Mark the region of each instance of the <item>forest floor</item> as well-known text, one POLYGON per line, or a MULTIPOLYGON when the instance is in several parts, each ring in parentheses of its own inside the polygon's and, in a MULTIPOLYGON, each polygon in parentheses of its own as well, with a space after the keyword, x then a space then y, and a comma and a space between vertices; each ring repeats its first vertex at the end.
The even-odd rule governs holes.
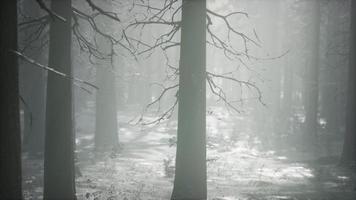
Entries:
MULTIPOLYGON (((273 149, 267 150, 259 147, 259 142, 248 135, 249 128, 239 129, 239 123, 243 123, 244 117, 232 116, 222 109, 218 108, 211 108, 207 117, 207 135, 208 199, 215 200, 339 200, 356 200, 356 175, 351 171, 338 167, 336 162, 325 162, 311 161, 307 159, 302 160, 298 153, 291 154, 273 149)), ((155 126, 141 126, 127 123, 135 115, 122 112, 118 113, 119 126, 120 150, 107 153, 94 153, 93 148, 94 113, 91 109, 77 117, 77 163, 76 167, 78 170, 76 180, 78 200, 115 200, 165 200, 169 199, 173 187, 176 121, 170 120, 155 126)), ((23 161, 24 195, 26 199, 42 199, 42 182, 43 165, 40 160, 30 159, 24 154, 23 161)))

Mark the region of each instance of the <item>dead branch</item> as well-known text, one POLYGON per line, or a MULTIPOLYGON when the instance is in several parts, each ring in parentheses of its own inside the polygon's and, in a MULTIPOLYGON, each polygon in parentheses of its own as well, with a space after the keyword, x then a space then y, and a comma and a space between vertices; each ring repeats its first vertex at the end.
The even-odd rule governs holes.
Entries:
POLYGON ((121 20, 119 19, 117 14, 113 12, 109 12, 104 10, 92 2, 92 0, 86 0, 86 1, 92 9, 93 11, 97 11, 101 14, 107 17, 116 21, 121 22, 121 20))
POLYGON ((66 19, 59 15, 55 12, 48 8, 45 3, 41 0, 36 0, 37 4, 41 7, 41 9, 45 10, 51 17, 53 19, 57 18, 58 19, 64 22, 66 22, 66 19))
POLYGON ((53 68, 48 66, 46 66, 37 62, 31 58, 15 50, 10 50, 11 53, 13 53, 27 62, 35 66, 48 71, 55 74, 60 76, 64 78, 75 82, 89 86, 97 90, 99 89, 97 86, 91 83, 81 79, 68 75, 53 68))

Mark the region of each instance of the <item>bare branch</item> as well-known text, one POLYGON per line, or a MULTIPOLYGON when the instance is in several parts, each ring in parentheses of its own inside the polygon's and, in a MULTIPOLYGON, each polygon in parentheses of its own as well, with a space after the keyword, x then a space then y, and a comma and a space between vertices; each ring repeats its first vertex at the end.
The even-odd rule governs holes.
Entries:
POLYGON ((54 19, 56 18, 64 22, 66 22, 66 19, 54 12, 46 6, 46 4, 42 1, 44 0, 36 0, 37 4, 44 10, 54 19))
MULTIPOLYGON (((134 47, 137 55, 148 54, 159 48, 162 50, 166 58, 167 74, 167 78, 163 81, 174 81, 179 75, 179 69, 169 64, 166 50, 180 45, 180 40, 176 41, 176 34, 180 32, 181 22, 178 17, 181 12, 182 7, 177 0, 165 0, 163 5, 159 6, 155 5, 151 5, 149 0, 139 3, 133 3, 133 7, 137 6, 141 8, 146 9, 147 13, 143 18, 136 18, 129 23, 123 31, 125 41, 129 44, 130 48, 134 47), (152 41, 144 41, 142 38, 144 28, 151 25, 160 26, 167 32, 163 32, 152 41), (139 36, 127 36, 126 32, 132 31, 133 29, 139 36)), ((207 34, 207 44, 212 46, 222 51, 226 58, 239 61, 244 66, 248 67, 246 63, 246 59, 251 59, 258 60, 263 59, 267 60, 280 58, 288 52, 279 56, 270 58, 259 58, 250 54, 248 49, 252 46, 261 47, 259 37, 254 30, 254 36, 251 37, 236 28, 232 21, 232 17, 236 16, 249 17, 247 13, 243 12, 233 12, 223 15, 207 9, 206 14, 207 22, 206 26, 207 34), (227 36, 222 36, 213 28, 214 18, 222 22, 223 28, 227 29, 227 36), (232 40, 231 36, 234 36, 242 41, 242 48, 237 47, 236 43, 232 40)), ((217 74, 206 71, 206 78, 208 85, 212 93, 225 103, 227 107, 232 109, 237 112, 241 112, 236 105, 236 101, 231 101, 227 96, 224 90, 216 81, 216 79, 222 79, 231 81, 242 88, 247 88, 252 90, 257 94, 256 98, 264 105, 261 92, 257 85, 251 81, 238 80, 231 74, 217 74)), ((138 122, 143 122, 143 115, 148 109, 154 105, 158 105, 157 111, 160 111, 160 103, 165 95, 171 90, 177 88, 176 98, 178 96, 179 84, 167 87, 162 84, 163 89, 157 99, 148 104, 145 108, 138 122)), ((170 108, 166 109, 157 119, 150 123, 143 123, 144 125, 158 123, 163 120, 174 111, 170 110, 176 108, 174 103, 170 108)), ((245 100, 241 99, 241 102, 245 100)))
POLYGON ((103 15, 116 21, 121 22, 121 21, 118 17, 116 13, 112 12, 109 12, 104 10, 92 2, 92 0, 86 0, 86 1, 92 9, 94 11, 96 10, 97 11, 103 15))
POLYGON ((13 53, 21 58, 27 62, 34 65, 35 66, 53 73, 58 75, 69 80, 70 80, 86 85, 91 87, 95 89, 99 89, 97 86, 91 83, 66 74, 48 66, 46 66, 37 62, 29 57, 15 50, 10 50, 11 53, 13 53))

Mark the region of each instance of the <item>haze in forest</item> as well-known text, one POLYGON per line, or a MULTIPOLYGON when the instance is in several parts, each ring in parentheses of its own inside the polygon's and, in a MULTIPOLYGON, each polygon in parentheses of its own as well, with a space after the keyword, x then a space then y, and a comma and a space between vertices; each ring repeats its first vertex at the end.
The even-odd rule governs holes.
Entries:
POLYGON ((0 57, 1 121, 0 144, 0 199, 121 200, 156 200, 161 199, 184 200, 305 200, 352 200, 356 198, 356 80, 354 76, 356 67, 356 0, 15 0, 5 0, 0 2, 0 57))

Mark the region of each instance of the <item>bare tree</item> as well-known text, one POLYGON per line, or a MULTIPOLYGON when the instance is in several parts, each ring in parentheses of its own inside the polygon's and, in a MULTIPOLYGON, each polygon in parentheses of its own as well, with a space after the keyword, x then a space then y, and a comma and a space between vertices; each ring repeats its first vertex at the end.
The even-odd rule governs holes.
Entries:
MULTIPOLYGON (((149 13, 142 18, 136 19, 124 30, 123 37, 129 47, 134 48, 138 55, 150 54, 153 50, 160 48, 164 51, 180 45, 180 60, 178 68, 167 62, 167 66, 171 72, 168 79, 173 80, 179 75, 179 84, 164 86, 160 95, 147 106, 147 108, 158 104, 159 110, 162 98, 172 90, 176 90, 176 101, 155 120, 151 122, 142 122, 148 124, 157 123, 172 116, 174 109, 178 104, 178 118, 176 168, 173 192, 170 199, 207 199, 206 176, 206 104, 206 81, 212 92, 230 108, 238 112, 238 108, 228 99, 222 87, 216 83, 214 79, 224 79, 253 90, 261 101, 261 92, 253 82, 239 80, 229 74, 217 74, 206 71, 206 44, 221 50, 228 59, 236 59, 245 66, 244 59, 259 59, 249 54, 249 45, 260 46, 257 42, 235 28, 229 20, 234 16, 248 17, 245 12, 234 12, 224 15, 217 13, 206 8, 206 0, 183 0, 181 5, 178 0, 165 0, 157 4, 150 1, 133 2, 133 6, 145 9, 149 13), (145 35, 145 29, 147 25, 156 26, 168 26, 161 29, 167 32, 160 34, 153 43, 145 41, 140 36, 145 35), (213 31, 213 20, 219 20, 224 24, 228 34, 225 38, 213 31), (244 45, 242 49, 235 48, 232 44, 232 37, 238 37, 244 45), (139 30, 139 34, 129 36, 132 30, 139 30), (180 41, 175 37, 178 32, 182 33, 180 41)), ((138 120, 143 121, 143 116, 138 120)))
MULTIPOLYGON (((145 1, 132 1, 132 10, 140 14, 124 29, 122 42, 126 42, 125 45, 134 49, 135 55, 151 55, 156 49, 160 49, 166 52, 172 48, 181 46, 178 35, 181 31, 182 22, 181 17, 182 6, 178 0, 165 0, 155 2, 147 0, 145 1), (162 33, 155 37, 154 42, 145 40, 143 35, 147 34, 146 29, 147 26, 154 27, 160 27, 162 33)), ((206 8, 206 30, 207 34, 206 41, 207 46, 220 50, 228 59, 237 61, 243 66, 250 69, 246 63, 248 61, 266 59, 276 59, 282 57, 284 54, 274 58, 260 58, 249 53, 249 48, 255 46, 260 47, 256 32, 253 39, 243 32, 241 32, 233 25, 232 20, 234 17, 239 18, 243 17, 248 19, 248 14, 244 12, 233 12, 223 15, 206 8), (224 28, 228 34, 224 35, 219 34, 214 26, 213 21, 218 24, 223 24, 223 27, 219 26, 219 28, 224 28), (242 47, 232 45, 236 39, 241 43, 242 47)), ((210 91, 229 108, 237 112, 240 112, 239 106, 245 101, 252 99, 257 99, 263 104, 261 91, 252 80, 245 81, 237 79, 234 75, 237 71, 228 72, 221 74, 206 71, 206 78, 210 91), (221 85, 217 84, 217 79, 223 79, 239 86, 241 90, 247 88, 253 95, 250 99, 229 99, 221 85)), ((168 53, 164 53, 166 60, 166 64, 168 71, 166 84, 157 83, 162 86, 161 94, 155 99, 147 105, 145 111, 157 105, 157 112, 161 113, 155 120, 146 122, 142 115, 138 121, 144 124, 155 124, 171 117, 176 106, 179 101, 175 101, 172 106, 164 110, 161 109, 161 102, 164 96, 176 90, 176 97, 178 97, 178 84, 173 83, 179 75, 179 68, 171 63, 168 53)))

